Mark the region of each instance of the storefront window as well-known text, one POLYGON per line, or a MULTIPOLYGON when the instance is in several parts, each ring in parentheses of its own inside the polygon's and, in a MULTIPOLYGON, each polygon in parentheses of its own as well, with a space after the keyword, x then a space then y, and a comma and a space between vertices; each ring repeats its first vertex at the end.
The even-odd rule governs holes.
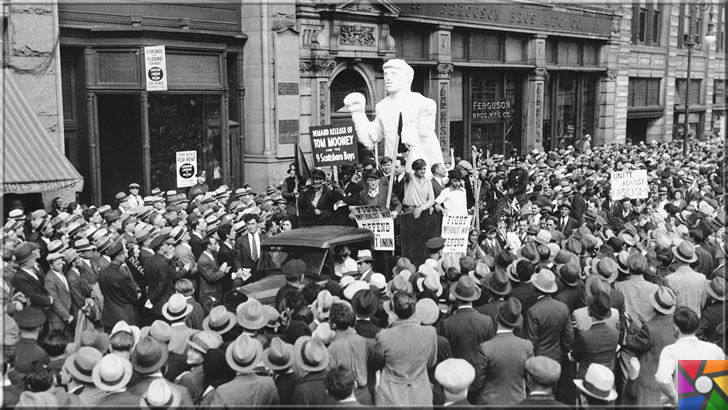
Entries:
MULTIPOLYGON (((520 151, 520 123, 518 119, 520 112, 518 108, 520 103, 520 76, 513 73, 476 72, 473 76, 470 94, 470 106, 469 113, 471 122, 470 137, 470 145, 491 153, 508 154, 514 149, 520 151)), ((469 155, 469 151, 464 154, 469 155)))
POLYGON ((543 128, 545 149, 560 149, 577 143, 584 136, 588 134, 593 136, 596 122, 596 105, 598 77, 584 73, 564 71, 565 72, 555 72, 549 75, 549 84, 546 88, 545 99, 547 105, 544 111, 544 123, 543 128))
POLYGON ((177 151, 197 151, 198 169, 206 172, 207 183, 212 190, 221 185, 223 176, 222 160, 221 119, 220 111, 221 95, 169 94, 149 94, 149 103, 150 155, 151 159, 151 187, 170 188, 176 186, 176 176, 175 171, 177 151))

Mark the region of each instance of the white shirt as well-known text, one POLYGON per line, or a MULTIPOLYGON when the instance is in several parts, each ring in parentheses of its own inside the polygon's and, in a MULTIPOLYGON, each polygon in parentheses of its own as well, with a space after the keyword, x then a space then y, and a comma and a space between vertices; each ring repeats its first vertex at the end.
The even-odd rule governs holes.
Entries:
POLYGON ((655 374, 655 379, 659 384, 672 383, 677 393, 678 373, 677 367, 679 360, 725 360, 725 356, 721 348, 714 344, 699 340, 695 335, 681 337, 672 344, 664 347, 660 355, 657 371, 655 374))
POLYGON ((457 189, 450 187, 445 187, 436 199, 437 203, 442 205, 447 211, 459 214, 467 214, 467 202, 465 189, 462 186, 457 189))
POLYGON ((252 257, 254 253, 259 259, 260 257, 260 239, 259 232, 254 233, 256 234, 252 234, 248 233, 248 237, 249 243, 251 250, 251 257, 252 257), (253 251, 254 244, 253 241, 253 237, 255 237, 255 254, 253 251))

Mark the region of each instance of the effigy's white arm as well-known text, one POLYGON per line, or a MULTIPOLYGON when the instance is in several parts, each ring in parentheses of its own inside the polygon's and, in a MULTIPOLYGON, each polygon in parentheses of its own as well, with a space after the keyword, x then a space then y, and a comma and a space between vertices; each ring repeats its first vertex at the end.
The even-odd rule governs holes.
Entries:
POLYGON ((435 132, 437 107, 435 101, 426 97, 421 106, 420 105, 418 127, 418 134, 421 138, 426 140, 432 138, 437 140, 437 136, 435 132))
POLYGON ((365 113, 365 109, 366 101, 364 96, 360 93, 349 93, 344 99, 344 103, 351 114, 354 124, 358 139, 368 150, 373 150, 375 143, 383 137, 383 129, 380 120, 377 116, 374 121, 369 121, 365 113))

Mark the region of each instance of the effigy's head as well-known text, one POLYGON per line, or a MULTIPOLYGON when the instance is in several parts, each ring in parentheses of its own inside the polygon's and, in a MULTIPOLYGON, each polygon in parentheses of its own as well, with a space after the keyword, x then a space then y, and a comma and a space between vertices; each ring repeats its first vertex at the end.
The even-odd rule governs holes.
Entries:
POLYGON ((391 59, 384 64, 383 67, 386 93, 394 93, 404 89, 409 90, 414 76, 414 70, 403 59, 391 59))

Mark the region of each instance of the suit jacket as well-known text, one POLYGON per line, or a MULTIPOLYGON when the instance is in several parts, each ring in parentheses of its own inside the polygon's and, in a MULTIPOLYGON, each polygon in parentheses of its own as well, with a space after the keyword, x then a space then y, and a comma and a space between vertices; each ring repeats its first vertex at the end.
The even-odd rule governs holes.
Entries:
POLYGON ((534 344, 534 354, 546 356, 555 360, 561 362, 562 355, 569 351, 573 345, 574 341, 574 334, 567 306, 561 302, 554 299, 548 295, 539 298, 535 303, 528 311, 524 326, 525 333, 527 337, 534 344))
POLYGON ((433 177, 431 180, 432 185, 433 189, 434 197, 437 198, 444 188, 445 187, 440 181, 438 178, 433 177))
POLYGON ((96 264, 92 259, 87 259, 88 263, 84 262, 80 268, 79 267, 79 272, 83 280, 90 285, 92 285, 98 282, 98 275, 99 271, 96 264))
POLYGON ((91 298, 92 292, 91 286, 81 278, 79 271, 74 268, 70 268, 66 273, 66 276, 70 289, 72 304, 71 312, 74 316, 85 303, 85 299, 91 298))
POLYGON ((330 217, 333 211, 333 206, 336 201, 336 194, 325 184, 322 188, 322 193, 315 207, 312 203, 316 190, 310 187, 304 189, 298 198, 299 222, 300 226, 309 226, 322 224, 326 224, 327 219, 330 217), (315 215, 315 210, 321 211, 320 215, 315 215))
POLYGON ((697 257, 697 261, 690 266, 697 272, 704 274, 706 277, 710 277, 715 266, 713 257, 711 253, 702 247, 705 245, 695 246, 695 252, 697 257))
POLYGON ((15 360, 14 367, 17 372, 23 374, 31 372, 36 367, 40 365, 47 365, 50 361, 49 357, 45 351, 40 347, 34 339, 20 338, 15 346, 15 360))
POLYGON ((216 260, 210 256, 207 252, 203 252, 197 261, 199 278, 200 278, 199 287, 199 300, 204 302, 213 296, 218 301, 222 300, 222 279, 227 275, 219 269, 220 268, 216 260))
POLYGON ((502 246, 500 242, 497 238, 494 238, 492 246, 487 239, 483 240, 480 245, 483 252, 490 256, 495 258, 496 255, 502 251, 502 246))
POLYGON ((578 229, 580 225, 578 221, 574 218, 572 216, 568 216, 565 225, 561 216, 557 220, 557 227, 558 231, 568 237, 574 229, 578 229))
POLYGON ((296 406, 330 406, 336 404, 336 400, 327 393, 324 384, 324 380, 329 372, 326 370, 306 374, 299 382, 295 389, 291 399, 291 403, 296 406))
POLYGON ((131 276, 121 271, 119 263, 112 263, 99 274, 99 284, 101 291, 104 296, 104 302, 102 314, 102 322, 105 327, 113 327, 118 321, 123 320, 132 325, 137 325, 137 318, 136 305, 138 301, 133 282, 131 276))
MULTIPOLYGON (((217 262, 221 265, 224 263, 231 267, 231 272, 238 269, 234 268, 236 266, 233 246, 229 246, 226 242, 221 242, 217 256, 217 262)), ((234 287, 233 281, 229 274, 225 275, 221 281, 222 291, 223 295, 234 287)))
POLYGON ((489 316, 480 313, 472 308, 459 308, 452 316, 440 322, 438 329, 438 333, 448 339, 452 350, 453 357, 467 360, 472 365, 475 367, 478 355, 478 348, 480 344, 493 338, 495 334, 494 324, 489 316))
POLYGON ((204 309, 200 303, 191 296, 187 298, 187 303, 193 306, 193 311, 185 318, 185 323, 188 327, 193 329, 202 330, 202 323, 205 317, 204 309))
POLYGON ((574 347, 572 354, 573 358, 579 362, 579 370, 577 374, 577 378, 583 378, 589 365, 593 363, 601 364, 609 368, 614 372, 614 365, 616 353, 616 348, 619 341, 619 331, 615 329, 603 322, 593 323, 589 330, 583 331, 576 331, 574 347))
POLYGON ((574 194, 571 202, 572 210, 572 216, 576 219, 580 226, 585 222, 583 216, 587 209, 587 205, 586 201, 582 195, 578 192, 574 194))
POLYGON ((131 407, 138 408, 140 405, 140 401, 141 397, 127 390, 122 392, 114 393, 108 393, 98 404, 98 406, 114 408, 114 407, 119 408, 131 407))
POLYGON ((627 280, 615 282, 614 287, 623 294, 625 310, 634 321, 636 326, 639 327, 644 323, 652 318, 656 312, 652 306, 651 297, 659 287, 657 284, 648 281, 641 275, 631 275, 627 280))
POLYGON ((293 395, 299 382, 299 379, 293 371, 289 373, 277 374, 273 376, 278 394, 280 405, 293 405, 292 401, 293 395))
MULTIPOLYGON (((128 387, 127 391, 133 394, 140 396, 144 395, 148 390, 152 382, 159 377, 149 376, 140 378, 134 385, 128 387)), ((173 390, 177 391, 181 399, 180 406, 190 406, 194 405, 187 387, 168 381, 166 382, 173 390)))
POLYGON ((702 340, 721 346, 723 345, 723 338, 721 334, 718 330, 718 326, 723 322, 725 316, 726 303, 718 300, 711 298, 706 304, 701 313, 699 325, 696 335, 702 340))
MULTIPOLYGON (((361 205, 365 205, 378 206, 387 209, 386 199, 387 199, 388 184, 386 179, 382 178, 379 184, 379 190, 377 195, 373 197, 369 196, 369 192, 361 191, 358 195, 358 200, 361 205)), ((401 202, 393 192, 393 194, 388 209, 394 211, 401 212, 402 208, 401 202)))
POLYGON ((212 406, 222 406, 222 408, 236 408, 236 406, 270 406, 279 404, 277 391, 275 383, 271 377, 258 375, 254 373, 239 374, 231 381, 217 387, 215 391, 212 406))
POLYGON ((197 330, 188 327, 183 323, 175 323, 171 325, 171 333, 170 340, 168 344, 169 352, 181 355, 186 355, 187 342, 190 336, 198 332, 197 330))
POLYGON ((153 256, 146 260, 143 267, 147 281, 147 296, 153 306, 152 310, 157 314, 161 315, 162 306, 167 302, 169 298, 174 292, 174 280, 175 272, 167 259, 156 252, 153 256))
POLYGON ((553 295, 553 298, 564 303, 567 307, 570 313, 576 309, 584 306, 583 295, 585 291, 583 282, 579 282, 577 286, 571 287, 566 285, 562 285, 559 291, 553 295))
MULTIPOLYGON (((237 270, 241 268, 255 269, 258 261, 252 259, 251 247, 249 235, 246 233, 238 237, 235 243, 234 250, 234 256, 235 264, 233 270, 237 270)), ((258 235, 260 242, 264 239, 263 235, 259 233, 258 235)), ((261 251, 262 253, 262 246, 261 251)))
POLYGON ((659 362, 660 355, 664 347, 675 342, 677 338, 675 334, 672 315, 666 315, 660 313, 644 324, 638 332, 631 332, 626 336, 624 347, 638 357, 641 367, 637 380, 637 400, 636 404, 646 406, 660 406, 661 390, 655 379, 655 375, 659 362))
POLYGON ((375 403, 382 406, 402 404, 413 406, 431 406, 433 397, 427 370, 436 364, 437 354, 437 334, 434 328, 430 326, 422 326, 415 320, 399 320, 390 327, 379 332, 375 338, 378 357, 383 357, 384 365, 381 375, 380 382, 375 391, 375 403))
POLYGON ((72 301, 70 284, 67 279, 68 287, 66 287, 60 278, 58 278, 54 272, 50 271, 45 275, 45 287, 49 295, 53 297, 54 301, 52 307, 46 311, 46 315, 49 322, 66 322, 71 315, 72 301))
POLYGON ((203 251, 202 242, 203 238, 198 237, 195 231, 190 234, 189 246, 190 245, 194 257, 194 261, 198 261, 199 257, 203 251))
POLYGON ((400 203, 403 203, 404 199, 404 195, 405 181, 406 179, 403 174, 402 179, 398 181, 395 176, 395 180, 393 184, 393 195, 397 197, 398 198, 400 203))
POLYGON ((504 406, 515 404, 526 398, 525 373, 525 361, 533 355, 533 345, 530 341, 517 337, 511 332, 503 332, 495 335, 493 339, 480 344, 478 351, 476 367, 476 378, 471 386, 472 390, 479 391, 478 399, 476 404, 504 406))
POLYGON ((175 247, 175 253, 180 264, 181 265, 189 264, 191 273, 193 273, 197 270, 195 266, 196 262, 199 258, 199 256, 196 257, 194 252, 191 246, 187 246, 181 243, 175 247))
POLYGON ((35 279, 27 272, 25 268, 20 268, 15 274, 12 281, 12 284, 16 292, 22 292, 27 297, 31 304, 31 305, 40 309, 47 309, 51 307, 50 295, 45 287, 40 274, 36 273, 39 279, 35 279))

